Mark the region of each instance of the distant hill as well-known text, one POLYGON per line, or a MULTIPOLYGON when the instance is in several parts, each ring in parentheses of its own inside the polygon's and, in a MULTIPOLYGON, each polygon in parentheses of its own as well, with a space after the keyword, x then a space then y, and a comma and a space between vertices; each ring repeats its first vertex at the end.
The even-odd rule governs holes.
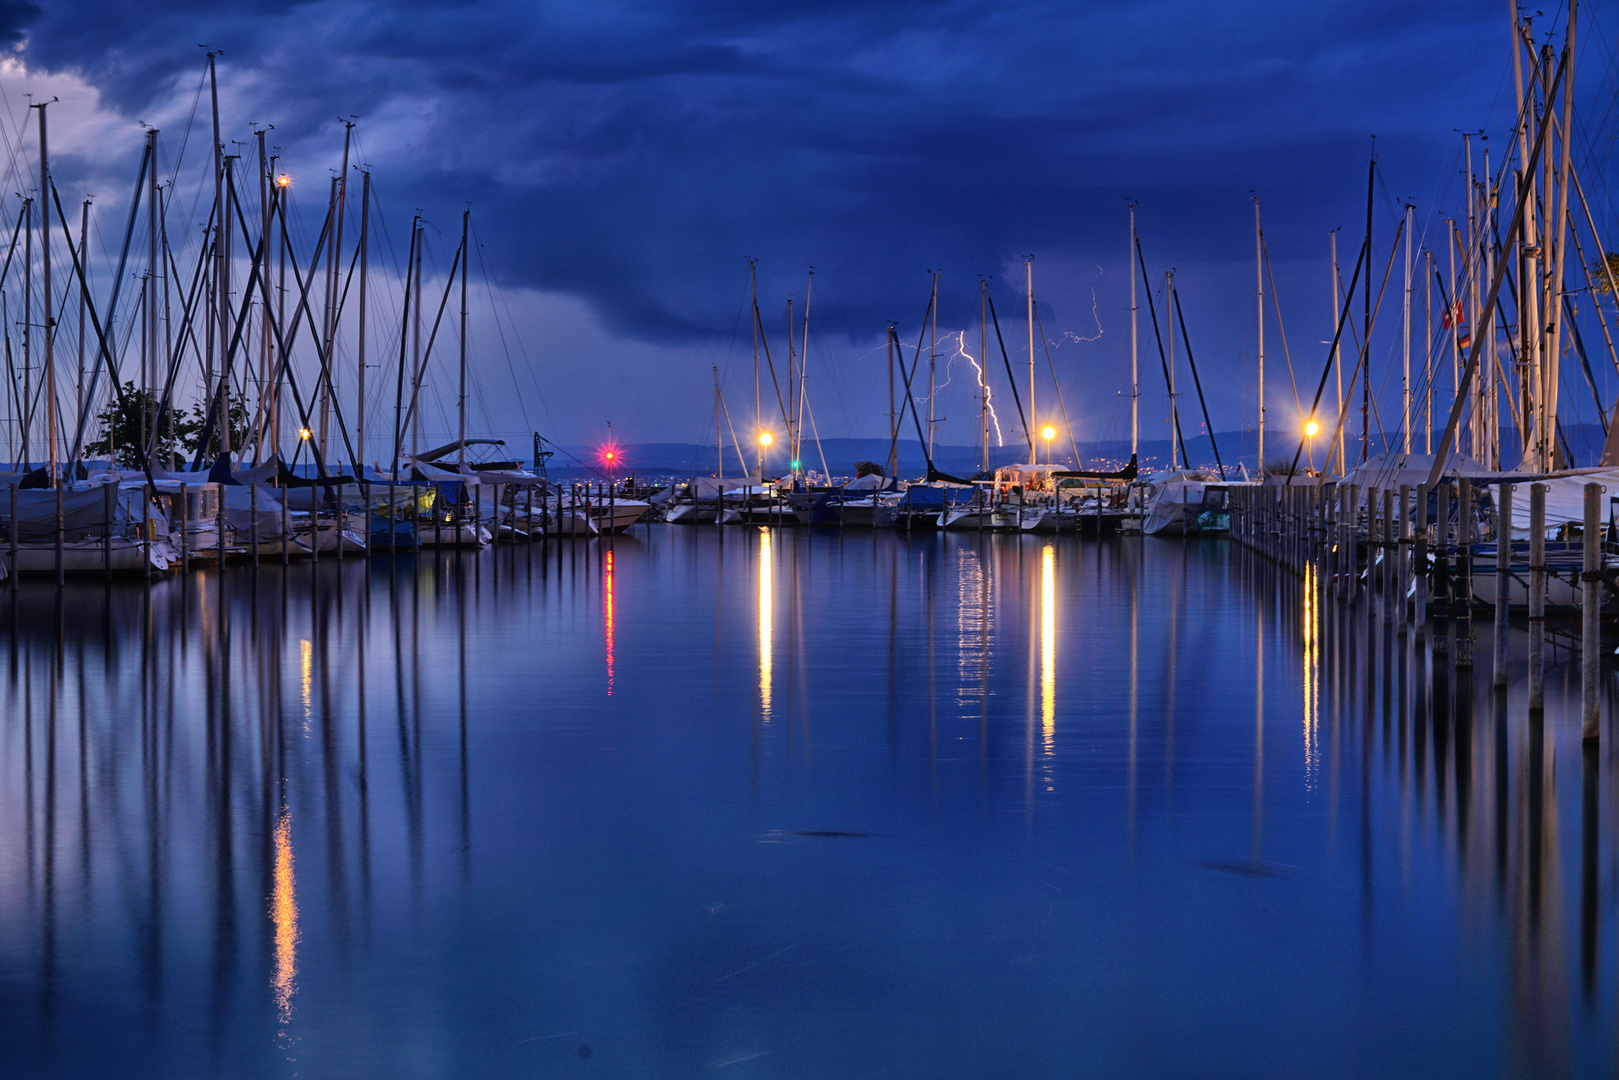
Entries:
MULTIPOLYGON (((641 443, 619 447, 621 470, 652 478, 716 475, 716 447, 685 443, 641 443)), ((886 463, 889 447, 887 439, 826 439, 805 447, 803 467, 818 472, 825 470, 835 477, 853 477, 858 461, 886 463)), ((1187 456, 1195 467, 1215 467, 1217 459, 1232 471, 1240 464, 1252 472, 1257 466, 1257 437, 1254 431, 1217 432, 1215 441, 1203 434, 1186 439, 1187 456)), ((1112 470, 1122 467, 1129 457, 1128 439, 1078 443, 1079 467, 1112 470)), ((938 444, 933 453, 935 468, 964 478, 977 474, 981 461, 979 447, 938 444)), ((550 474, 564 478, 597 477, 594 447, 567 446, 549 463, 550 474)), ((1598 461, 1605 436, 1598 424, 1566 426, 1563 433, 1574 453, 1575 465, 1593 465, 1598 461)), ((913 478, 925 474, 926 458, 915 438, 898 442, 898 475, 913 478)), ((1170 441, 1159 439, 1140 442, 1140 465, 1145 471, 1170 468, 1170 441)), ((1267 430, 1267 457, 1291 460, 1299 448, 1298 435, 1267 430)), ((991 449, 990 466, 994 468, 1028 459, 1024 443, 991 449)), ((789 471, 786 451, 774 446, 765 455, 765 474, 772 477, 789 471)), ((735 448, 726 445, 722 458, 725 476, 743 476, 735 448)), ((1073 466, 1075 457, 1066 443, 1052 442, 1053 460, 1073 466)), ((1351 464, 1360 457, 1358 437, 1348 445, 1351 464)), ((1316 460, 1319 465, 1325 437, 1316 441, 1316 460)), ((751 468, 756 449, 742 447, 751 468)), ((1373 453, 1381 451, 1381 440, 1373 440, 1373 453)))

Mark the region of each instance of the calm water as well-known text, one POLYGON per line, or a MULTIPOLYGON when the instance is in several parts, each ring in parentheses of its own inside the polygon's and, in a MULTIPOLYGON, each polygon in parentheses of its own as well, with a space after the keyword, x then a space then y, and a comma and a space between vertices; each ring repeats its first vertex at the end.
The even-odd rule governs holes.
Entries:
POLYGON ((1545 728, 1531 728, 1518 687, 1505 698, 1432 679, 1409 644, 1220 543, 657 528, 603 547, 539 548, 399 561, 198 573, 188 582, 0 592, 4 707, 0 727, 0 1073, 33 1077, 860 1077, 1593 1075, 1614 1070, 1618 783, 1612 740, 1582 756, 1570 673, 1551 673, 1545 728))

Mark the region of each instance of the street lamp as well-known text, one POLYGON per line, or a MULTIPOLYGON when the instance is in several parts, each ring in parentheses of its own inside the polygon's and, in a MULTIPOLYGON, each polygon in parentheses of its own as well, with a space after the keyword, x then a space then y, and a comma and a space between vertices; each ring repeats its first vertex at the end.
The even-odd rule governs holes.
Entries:
POLYGON ((1308 421, 1305 427, 1305 434, 1309 437, 1313 437, 1317 435, 1320 429, 1318 423, 1313 419, 1308 421))
POLYGON ((1056 436, 1056 430, 1052 425, 1047 425, 1042 429, 1041 434, 1046 441, 1047 453, 1047 462, 1049 465, 1051 457, 1050 446, 1051 440, 1056 436))
POLYGON ((760 446, 767 447, 771 445, 773 441, 773 436, 768 432, 760 432, 758 439, 760 446))
POLYGON ((299 431, 299 436, 300 440, 307 441, 312 438, 312 433, 310 429, 306 427, 302 427, 299 431))

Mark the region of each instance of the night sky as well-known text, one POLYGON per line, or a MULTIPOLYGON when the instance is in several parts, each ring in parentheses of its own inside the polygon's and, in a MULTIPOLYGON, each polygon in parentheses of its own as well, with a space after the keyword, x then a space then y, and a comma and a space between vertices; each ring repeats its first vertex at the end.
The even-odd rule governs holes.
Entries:
MULTIPOLYGON (((661 0, 657 3, 81 2, 38 6, 3 0, 0 18, 16 52, 3 72, 10 192, 33 186, 25 94, 52 95, 54 174, 64 199, 95 195, 101 262, 111 265, 146 122, 161 128, 167 169, 184 153, 180 193, 206 177, 207 95, 198 100, 204 44, 220 50, 221 112, 232 152, 250 153, 251 124, 267 125, 317 229, 346 117, 356 118, 357 160, 373 169, 392 261, 399 263, 418 207, 436 230, 429 265, 444 270, 469 202, 482 246, 474 277, 499 285, 492 318, 475 326, 476 428, 515 437, 532 428, 571 443, 613 434, 628 442, 713 439, 712 365, 718 365, 735 423, 752 416, 746 257, 758 259, 761 302, 776 351, 784 351, 786 298, 801 311, 808 268, 814 268, 808 389, 820 434, 874 436, 886 433, 885 325, 914 346, 934 269, 941 271, 940 332, 964 330, 968 352, 978 354, 977 280, 989 274, 1013 362, 1024 365, 1023 256, 1034 255, 1035 288, 1064 399, 1080 439, 1128 436, 1127 200, 1133 199, 1154 287, 1173 266, 1217 429, 1254 422, 1254 196, 1260 198, 1284 321, 1267 327, 1273 424, 1292 422, 1282 332, 1303 396, 1319 376, 1331 327, 1328 235, 1337 227, 1345 277, 1365 229, 1366 165, 1376 136, 1375 257, 1380 277, 1403 201, 1417 204, 1419 237, 1433 241, 1463 196, 1459 131, 1488 132, 1495 166, 1513 110, 1507 5, 1376 3, 752 3, 661 0)), ((1578 95, 1585 185, 1605 204, 1615 41, 1601 6, 1584 5, 1578 95)), ((972 369, 956 360, 941 402, 944 442, 973 442, 972 369)), ((1374 385, 1397 413, 1397 277, 1373 342, 1374 385)), ((1164 436, 1164 392, 1142 298, 1143 435, 1164 436)))

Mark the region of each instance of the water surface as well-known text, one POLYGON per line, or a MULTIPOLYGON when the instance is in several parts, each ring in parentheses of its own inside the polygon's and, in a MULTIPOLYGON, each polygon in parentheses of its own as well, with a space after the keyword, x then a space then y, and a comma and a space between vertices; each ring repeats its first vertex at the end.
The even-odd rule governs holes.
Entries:
POLYGON ((1490 694, 1485 623, 1475 681, 1460 680, 1365 608, 1344 608, 1222 542, 657 527, 606 542, 194 574, 187 580, 0 591, 4 710, 0 717, 0 1023, 9 1077, 509 1077, 1463 1076, 1611 1074, 1615 1063, 1615 761, 1610 742, 1581 754, 1574 670, 1553 669, 1545 724, 1531 725, 1521 690, 1490 694))

